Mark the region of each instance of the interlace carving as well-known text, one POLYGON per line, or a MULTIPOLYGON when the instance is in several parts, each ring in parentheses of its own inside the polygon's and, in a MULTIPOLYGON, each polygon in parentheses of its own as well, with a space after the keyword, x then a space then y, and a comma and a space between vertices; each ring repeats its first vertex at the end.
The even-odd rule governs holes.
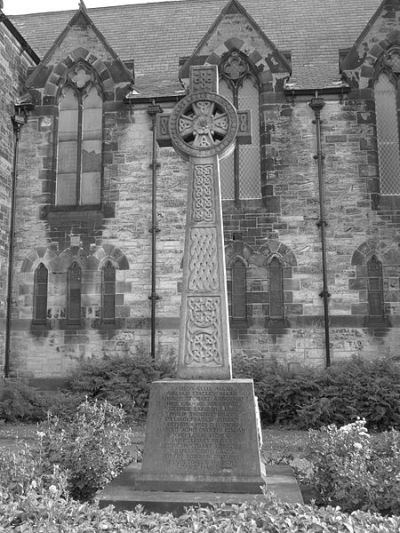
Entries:
POLYGON ((206 165, 195 165, 194 170, 193 201, 193 221, 198 222, 213 222, 215 218, 214 196, 213 183, 214 185, 213 165, 208 164, 206 165))
POLYGON ((197 292, 203 292, 214 291, 218 289, 218 269, 216 232, 215 228, 192 228, 190 234, 189 253, 190 257, 189 262, 189 281, 188 286, 190 291, 197 292))
POLYGON ((215 78, 214 74, 212 70, 205 68, 198 70, 194 70, 192 73, 192 81, 191 79, 192 87, 192 92, 199 91, 197 92, 203 91, 207 91, 216 92, 216 86, 215 78))
POLYGON ((211 297, 193 297, 188 299, 188 308, 189 312, 188 317, 186 341, 187 346, 185 362, 188 365, 217 366, 223 365, 220 351, 218 330, 220 326, 220 302, 219 298, 211 297))

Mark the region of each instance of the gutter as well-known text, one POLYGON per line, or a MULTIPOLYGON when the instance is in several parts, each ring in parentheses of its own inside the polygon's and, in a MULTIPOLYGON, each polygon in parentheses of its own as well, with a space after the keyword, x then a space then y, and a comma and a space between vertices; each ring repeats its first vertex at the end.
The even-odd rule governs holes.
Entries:
POLYGON ((20 44, 22 48, 22 51, 26 52, 37 66, 40 62, 40 58, 29 45, 27 42, 11 21, 0 9, 0 20, 7 28, 20 44))

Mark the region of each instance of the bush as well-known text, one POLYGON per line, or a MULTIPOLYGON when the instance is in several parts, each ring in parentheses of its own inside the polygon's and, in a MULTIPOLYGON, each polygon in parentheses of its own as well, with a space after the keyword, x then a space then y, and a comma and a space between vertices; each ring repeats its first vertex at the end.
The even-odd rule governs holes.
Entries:
POLYGON ((324 533, 337 533, 341 531, 350 531, 354 533, 393 533, 399 530, 400 518, 396 517, 385 518, 376 514, 357 512, 348 515, 335 508, 319 509, 313 506, 308 506, 284 504, 270 497, 266 497, 265 502, 251 504, 247 503, 230 507, 219 505, 213 508, 188 509, 181 517, 175 517, 170 514, 145 514, 141 508, 137 508, 135 512, 116 512, 110 507, 101 510, 92 504, 79 504, 63 493, 62 482, 56 482, 47 489, 40 488, 40 483, 33 484, 24 496, 14 501, 2 497, 0 491, 0 531, 22 533, 29 533, 46 531, 46 533, 94 533, 101 531, 132 533, 152 532, 175 533, 179 532, 186 533, 240 532, 245 533, 291 533, 297 531, 312 531, 324 533))
POLYGON ((170 360, 156 361, 145 355, 130 356, 106 357, 102 359, 94 359, 82 363, 74 372, 68 381, 68 387, 71 391, 85 394, 90 399, 106 400, 113 405, 122 407, 126 413, 136 419, 145 417, 147 413, 150 385, 152 381, 174 376, 174 363, 170 360))
POLYGON ((70 418, 76 411, 77 406, 83 401, 84 396, 81 394, 59 391, 40 391, 33 387, 23 380, 16 380, 0 379, 0 420, 7 422, 13 422, 36 423, 45 420, 49 411, 54 415, 65 418, 70 418))
POLYGON ((36 422, 42 420, 46 417, 46 411, 42 395, 37 391, 25 382, 20 380, 0 379, 0 419, 9 422, 14 422, 18 421, 27 422, 36 422))
POLYGON ((295 374, 289 372, 276 364, 266 365, 262 360, 242 357, 235 357, 233 367, 235 377, 246 377, 254 379, 255 392, 259 402, 261 418, 264 424, 284 424, 301 429, 318 428, 330 424, 343 425, 355 420, 359 417, 365 418, 368 428, 379 431, 387 430, 392 427, 400 429, 400 366, 387 359, 371 362, 355 359, 348 362, 337 364, 327 369, 316 371, 311 369, 295 374))
POLYGON ((131 431, 123 428, 125 414, 123 410, 115 407, 105 401, 92 403, 86 401, 78 407, 77 412, 70 421, 62 421, 57 417, 49 416, 47 422, 42 424, 38 433, 40 440, 37 454, 44 467, 44 472, 49 474, 54 464, 58 464, 62 471, 67 472, 68 491, 74 499, 85 500, 92 498, 96 492, 119 473, 133 458, 128 447, 131 443, 131 431))
POLYGON ((334 425, 322 428, 318 431, 310 430, 307 456, 312 465, 310 480, 319 493, 318 505, 339 505, 344 511, 352 511, 357 509, 375 511, 385 514, 400 514, 400 503, 398 497, 400 489, 400 433, 395 430, 382 434, 379 438, 371 438, 365 426, 365 420, 359 420, 351 424, 338 428, 334 425))

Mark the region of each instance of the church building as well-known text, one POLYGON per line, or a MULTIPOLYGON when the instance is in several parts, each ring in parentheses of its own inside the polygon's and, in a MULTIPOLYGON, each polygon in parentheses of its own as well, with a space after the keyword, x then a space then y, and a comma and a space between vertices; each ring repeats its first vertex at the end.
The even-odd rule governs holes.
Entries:
MULTIPOLYGON (((218 70, 218 92, 238 110, 239 130, 232 153, 220 161, 220 170, 231 345, 233 357, 261 358, 295 371, 307 366, 322 368, 356 356, 371 359, 400 356, 400 0, 310 0, 287 2, 276 0, 175 0, 88 9, 82 0, 76 10, 8 16, 0 9, 0 364, 5 377, 22 376, 39 380, 60 380, 82 360, 122 354, 149 353, 153 358, 176 357, 178 344, 189 165, 171 146, 168 136, 168 116, 188 92, 192 66, 215 65, 218 70)), ((212 252, 205 244, 197 266, 199 273, 213 262, 212 252)))

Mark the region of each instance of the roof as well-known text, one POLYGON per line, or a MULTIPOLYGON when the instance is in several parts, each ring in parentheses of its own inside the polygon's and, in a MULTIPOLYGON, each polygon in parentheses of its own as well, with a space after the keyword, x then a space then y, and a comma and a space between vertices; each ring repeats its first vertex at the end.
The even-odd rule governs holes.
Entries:
MULTIPOLYGON (((227 0, 182 0, 156 3, 136 4, 88 9, 88 14, 109 44, 124 61, 134 59, 137 85, 142 92, 161 85, 165 91, 178 87, 179 58, 190 56, 227 3, 227 0)), ((289 1, 275 0, 241 0, 241 4, 280 51, 291 51, 292 77, 300 88, 320 88, 328 86, 339 79, 339 49, 351 48, 380 5, 382 0, 293 0, 289 1)), ((73 16, 76 11, 62 11, 13 16, 9 17, 20 32, 39 56, 43 57, 73 16)))

